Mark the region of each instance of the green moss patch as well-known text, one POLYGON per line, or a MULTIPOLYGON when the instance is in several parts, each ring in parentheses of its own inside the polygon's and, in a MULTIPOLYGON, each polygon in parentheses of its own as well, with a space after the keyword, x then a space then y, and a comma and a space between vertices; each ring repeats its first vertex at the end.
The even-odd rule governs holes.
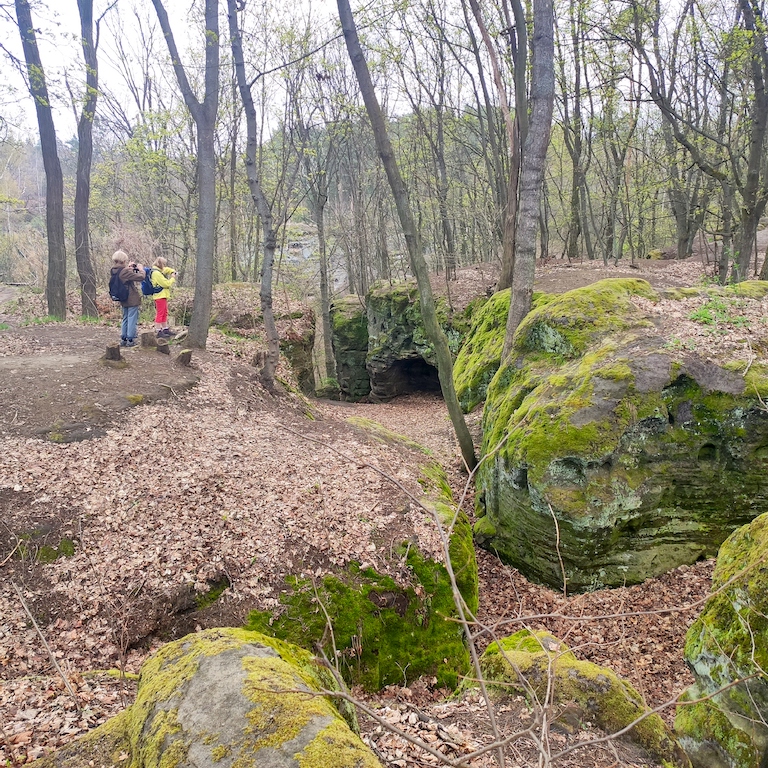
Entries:
POLYGON ((704 697, 697 686, 693 686, 681 697, 676 711, 675 724, 675 732, 679 742, 696 766, 709 766, 726 765, 735 768, 759 768, 761 764, 760 753, 746 732, 734 726, 727 716, 712 699, 698 701, 704 697))
MULTIPOLYGON (((459 680, 469 669, 469 658, 460 624, 453 620, 456 610, 450 578, 445 566, 424 557, 412 542, 404 541, 392 551, 411 577, 401 583, 354 562, 345 571, 314 582, 293 577, 288 580, 286 592, 281 596, 282 610, 277 617, 269 612, 252 612, 247 627, 307 647, 321 646, 329 658, 336 658, 346 681, 377 691, 387 684, 403 684, 423 674, 435 675, 440 685, 455 688, 459 680)), ((424 502, 430 514, 440 520, 449 537, 450 560, 460 594, 470 611, 476 611, 478 604, 477 566, 469 521, 464 513, 457 513, 451 501, 450 490, 441 469, 435 464, 424 467, 424 485, 429 495, 424 502)))

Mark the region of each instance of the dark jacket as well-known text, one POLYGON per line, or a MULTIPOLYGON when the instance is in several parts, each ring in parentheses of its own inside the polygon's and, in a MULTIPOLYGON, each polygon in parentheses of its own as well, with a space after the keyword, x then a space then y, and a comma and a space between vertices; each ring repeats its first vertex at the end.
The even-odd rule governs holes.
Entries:
MULTIPOLYGON (((142 295, 139 288, 139 284, 143 280, 145 275, 144 271, 129 266, 124 268, 120 272, 120 280, 127 285, 129 293, 126 301, 120 302, 121 306, 126 307, 141 306, 142 295)), ((111 267, 111 274, 115 274, 121 268, 117 267, 111 267)))

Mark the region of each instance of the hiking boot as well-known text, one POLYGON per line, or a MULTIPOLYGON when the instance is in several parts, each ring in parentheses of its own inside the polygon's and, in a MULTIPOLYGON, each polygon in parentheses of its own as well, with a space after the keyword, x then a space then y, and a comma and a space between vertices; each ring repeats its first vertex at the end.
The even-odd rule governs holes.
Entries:
POLYGON ((133 347, 137 346, 137 342, 136 341, 132 339, 128 339, 123 346, 128 347, 133 347))
POLYGON ((127 344, 127 340, 125 339, 121 339, 120 344, 121 347, 125 347, 127 344))
POLYGON ((164 328, 166 329, 161 329, 157 334, 158 337, 165 338, 169 338, 175 335, 173 333, 169 328, 164 328))

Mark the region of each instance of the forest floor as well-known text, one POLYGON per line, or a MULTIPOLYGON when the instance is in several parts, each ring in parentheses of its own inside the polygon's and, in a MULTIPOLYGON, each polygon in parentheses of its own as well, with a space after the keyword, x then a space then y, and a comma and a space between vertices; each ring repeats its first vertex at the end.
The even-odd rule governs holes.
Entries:
MULTIPOLYGON (((260 515, 314 504, 307 519, 298 514, 295 523, 309 538, 318 508, 331 515, 353 494, 384 510, 392 497, 391 485, 373 480, 332 451, 350 451, 412 483, 406 467, 413 455, 393 445, 368 445, 345 420, 352 415, 375 421, 428 447, 446 468, 458 499, 467 490, 466 509, 471 515, 472 501, 443 402, 431 394, 412 394, 386 404, 274 401, 258 385, 248 361, 255 346, 212 331, 206 352, 195 352, 191 369, 175 364, 177 345, 169 357, 138 348, 124 350, 127 366, 110 368, 100 359, 107 344, 118 339, 116 313, 96 324, 43 322, 40 298, 0 289, 0 765, 20 766, 98 725, 130 703, 135 692, 134 674, 163 637, 178 636, 202 626, 241 625, 261 586, 246 568, 255 548, 264 565, 293 555, 269 540, 280 521, 270 518, 262 529, 253 519, 208 520, 206 510, 227 508, 217 489, 232 479, 251 490, 260 515), (225 577, 231 588, 205 612, 184 609, 188 593, 175 591, 166 606, 144 601, 156 572, 201 588, 225 577), (206 477, 211 497, 191 498, 192 475, 206 477), (79 556, 46 562, 45 554, 63 552, 67 541, 75 541, 79 556), (138 518, 133 497, 147 498, 156 518, 138 518), (13 531, 34 530, 32 541, 21 541, 13 531), (322 504, 307 499, 313 488, 324 493, 322 504), (322 441, 333 450, 318 451, 311 440, 322 441), (67 676, 67 684, 54 667, 54 658, 67 676), (256 487, 268 476, 269 489, 256 487), (316 419, 304 418, 309 407, 316 419)), ((707 595, 713 562, 702 562, 631 587, 568 596, 532 583, 488 554, 478 550, 481 606, 478 616, 478 644, 482 649, 493 632, 503 636, 523 626, 550 630, 583 658, 610 667, 631 682, 654 708, 671 701, 693 681, 682 659, 685 634, 707 595)), ((458 757, 490 739, 484 706, 474 694, 449 699, 426 678, 405 687, 391 687, 366 700, 384 720, 458 757)), ((742 308, 748 323, 720 323, 717 333, 689 320, 690 310, 705 300, 693 298, 686 303, 644 305, 679 343, 714 355, 756 357, 766 346, 765 306, 742 308)), ((619 740, 588 744, 600 732, 590 725, 575 731, 564 722, 548 731, 546 747, 524 739, 509 749, 508 766, 536 765, 539 751, 568 752, 551 764, 582 768, 656 765, 631 745, 619 740)), ((658 288, 700 285, 708 270, 696 261, 643 261, 637 270, 553 262, 541 268, 537 288, 559 292, 607 277, 642 277, 658 288)), ((436 764, 434 759, 364 716, 362 733, 386 764, 400 768, 436 764)), ((459 306, 492 286, 496 275, 485 267, 463 269, 449 292, 459 306)), ((499 728, 506 733, 529 726, 533 713, 520 698, 500 708, 499 728)), ((339 517, 338 527, 354 539, 356 532, 339 517)), ((469 415, 471 429, 477 435, 479 412, 469 415)), ((472 762, 478 768, 493 765, 490 756, 472 762)), ((675 708, 669 705, 662 714, 671 724, 675 708)))

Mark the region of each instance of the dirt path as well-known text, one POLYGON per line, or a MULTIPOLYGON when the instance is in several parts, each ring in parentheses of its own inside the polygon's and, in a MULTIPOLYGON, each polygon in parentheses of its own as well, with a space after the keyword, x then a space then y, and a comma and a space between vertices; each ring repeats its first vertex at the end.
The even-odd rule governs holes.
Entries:
POLYGON ((137 404, 166 398, 193 385, 198 379, 196 371, 173 364, 176 354, 162 355, 152 348, 142 349, 138 347, 123 350, 124 364, 107 363, 104 358, 107 345, 116 341, 115 327, 59 323, 12 328, 0 333, 0 426, 9 433, 28 436, 54 435, 58 442, 67 442, 99 436, 127 409, 137 404))

